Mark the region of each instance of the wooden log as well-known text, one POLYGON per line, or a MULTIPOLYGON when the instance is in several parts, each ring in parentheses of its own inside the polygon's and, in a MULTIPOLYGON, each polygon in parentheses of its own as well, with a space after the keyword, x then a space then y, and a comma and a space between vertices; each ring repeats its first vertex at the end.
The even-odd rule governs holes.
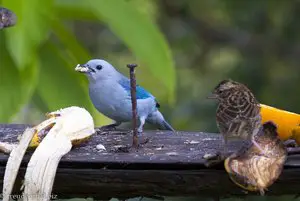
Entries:
MULTIPOLYGON (((114 197, 119 198, 128 198, 140 196, 209 196, 213 197, 242 196, 247 195, 244 191, 231 182, 222 164, 209 168, 205 167, 204 163, 203 154, 214 153, 222 149, 221 135, 211 133, 193 132, 177 132, 173 134, 167 131, 146 131, 141 138, 147 138, 150 140, 137 151, 124 152, 121 148, 132 144, 132 133, 121 131, 98 132, 87 142, 78 147, 74 147, 70 153, 63 157, 59 165, 53 188, 53 194, 57 198, 82 197, 92 197, 103 200, 114 197), (103 144, 107 150, 101 151, 95 147, 99 144, 103 144)), ((268 190, 266 195, 274 195, 295 194, 299 193, 300 185, 300 155, 293 155, 288 157, 283 173, 277 181, 268 190)), ((28 125, 6 124, 0 124, 0 142, 16 142, 17 135, 21 134, 28 125)), ((28 151, 23 160, 14 191, 15 194, 19 193, 20 186, 32 151, 28 151)), ((8 155, 0 153, 0 178, 3 178, 8 155)), ((235 151, 241 146, 241 142, 237 141, 230 143, 230 151, 235 151)), ((0 179, 0 188, 2 189, 2 179, 0 179)))

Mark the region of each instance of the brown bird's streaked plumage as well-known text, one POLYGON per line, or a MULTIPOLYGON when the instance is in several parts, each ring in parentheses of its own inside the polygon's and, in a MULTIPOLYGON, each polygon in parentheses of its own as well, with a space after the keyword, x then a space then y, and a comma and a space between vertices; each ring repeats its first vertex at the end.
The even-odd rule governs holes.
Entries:
POLYGON ((258 131, 261 125, 260 105, 250 90, 244 85, 240 83, 230 80, 222 80, 216 87, 213 92, 213 96, 209 98, 217 99, 219 102, 218 108, 216 114, 216 119, 218 127, 220 131, 224 138, 224 154, 227 154, 227 143, 228 139, 233 138, 238 138, 246 140, 251 140, 259 149, 259 145, 254 141, 253 137, 258 131))
POLYGON ((239 151, 235 153, 226 159, 224 164, 225 168, 229 175, 232 181, 239 186, 247 190, 252 191, 260 191, 260 194, 263 195, 265 190, 277 180, 281 173, 285 162, 287 158, 287 150, 283 142, 279 139, 276 125, 270 121, 263 124, 255 138, 256 141, 263 150, 263 152, 254 145, 252 143, 248 146, 244 147, 239 151))

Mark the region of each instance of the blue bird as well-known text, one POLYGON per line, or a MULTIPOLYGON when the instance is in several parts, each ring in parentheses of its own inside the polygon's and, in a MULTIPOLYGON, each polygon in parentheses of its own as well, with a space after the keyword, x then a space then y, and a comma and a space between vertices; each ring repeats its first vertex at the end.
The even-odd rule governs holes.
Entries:
MULTIPOLYGON (((104 60, 97 59, 93 59, 82 65, 78 64, 75 69, 77 71, 85 74, 89 81, 89 95, 93 104, 98 111, 115 121, 115 123, 105 126, 105 128, 113 128, 120 125, 124 122, 130 122, 132 119, 132 108, 130 86, 130 79, 125 76, 116 70, 111 64, 104 60)), ((138 132, 142 133, 145 122, 159 126, 160 129, 174 131, 170 124, 166 122, 163 116, 158 109, 160 106, 155 97, 138 84, 136 88, 137 108, 137 115, 139 122, 138 132)))

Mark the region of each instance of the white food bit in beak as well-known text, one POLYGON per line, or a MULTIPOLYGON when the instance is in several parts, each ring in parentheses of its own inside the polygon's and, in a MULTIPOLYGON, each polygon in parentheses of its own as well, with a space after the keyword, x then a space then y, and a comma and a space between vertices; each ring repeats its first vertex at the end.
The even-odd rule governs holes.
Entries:
POLYGON ((89 71, 90 70, 86 67, 84 67, 79 64, 75 67, 75 71, 76 71, 84 73, 89 71))

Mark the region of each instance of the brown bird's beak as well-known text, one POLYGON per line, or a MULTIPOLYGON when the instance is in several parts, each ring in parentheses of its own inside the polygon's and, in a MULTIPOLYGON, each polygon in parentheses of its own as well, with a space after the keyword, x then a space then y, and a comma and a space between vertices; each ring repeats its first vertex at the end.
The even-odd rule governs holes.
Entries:
POLYGON ((212 93, 208 96, 207 95, 207 99, 217 99, 218 98, 216 94, 212 93))

